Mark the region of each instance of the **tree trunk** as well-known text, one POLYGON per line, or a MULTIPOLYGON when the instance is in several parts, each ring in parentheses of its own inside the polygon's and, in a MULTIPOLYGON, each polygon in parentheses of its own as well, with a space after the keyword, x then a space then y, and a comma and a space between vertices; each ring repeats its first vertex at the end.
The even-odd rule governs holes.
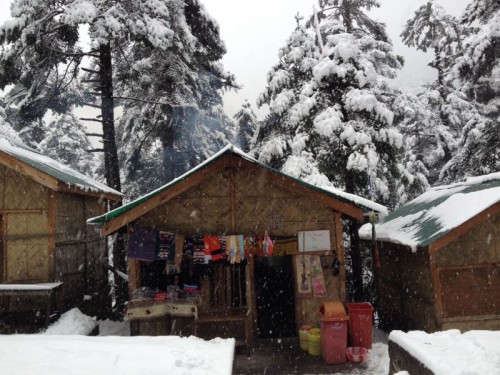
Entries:
POLYGON ((361 256, 360 249, 360 245, 358 232, 359 226, 355 219, 350 219, 348 226, 348 232, 350 239, 350 246, 352 269, 352 295, 355 302, 359 302, 364 299, 363 276, 363 269, 361 256))
POLYGON ((162 144, 163 161, 164 177, 165 178, 164 182, 167 183, 171 181, 176 177, 175 170, 175 157, 174 144, 175 136, 174 121, 173 116, 174 114, 172 110, 170 110, 170 118, 169 125, 163 130, 161 138, 162 144))
MULTIPOLYGON (((349 219, 347 228, 350 241, 350 249, 352 272, 352 286, 351 290, 354 301, 362 301, 364 297, 363 288, 363 269, 360 248, 359 237, 358 233, 359 225, 355 219, 349 219)), ((355 194, 354 183, 348 175, 346 181, 346 192, 353 194, 355 194)))
MULTIPOLYGON (((100 70, 101 109, 103 132, 103 146, 104 152, 105 174, 106 181, 109 186, 118 191, 121 191, 120 173, 115 137, 114 112, 113 85, 111 47, 109 43, 100 45, 100 56, 99 60, 100 70)), ((120 277, 116 271, 127 274, 124 236, 126 230, 123 229, 118 232, 116 239, 113 244, 113 255, 112 260, 115 278, 115 288, 116 310, 121 311, 125 303, 128 299, 128 288, 127 281, 120 277)), ((122 202, 112 202, 112 209, 121 206, 122 202)))
MULTIPOLYGON (((112 79, 112 69, 111 48, 109 43, 100 46, 100 76, 101 98, 101 109, 103 132, 103 140, 105 171, 105 176, 108 186, 118 191, 121 191, 118 157, 115 139, 114 116, 113 82, 112 79)), ((122 203, 117 203, 118 207, 122 203)))
POLYGON ((444 85, 444 70, 443 65, 440 54, 441 52, 440 50, 437 46, 434 50, 435 56, 435 61, 436 61, 435 65, 438 72, 438 90, 443 101, 444 103, 445 99, 445 94, 446 96, 444 85))

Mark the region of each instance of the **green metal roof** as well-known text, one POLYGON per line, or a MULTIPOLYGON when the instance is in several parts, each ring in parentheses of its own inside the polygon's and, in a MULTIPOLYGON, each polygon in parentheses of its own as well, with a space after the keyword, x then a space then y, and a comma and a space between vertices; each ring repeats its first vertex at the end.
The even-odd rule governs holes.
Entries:
MULTIPOLYGON (((451 185, 436 187, 396 210, 375 225, 376 240, 397 243, 409 246, 414 249, 427 246, 467 221, 500 201, 500 172, 488 175, 470 178, 466 182, 451 185)), ((365 224, 359 231, 361 239, 372 240, 371 224, 365 224)))
POLYGON ((76 187, 84 191, 90 191, 98 193, 104 193, 113 194, 122 197, 121 193, 80 173, 57 161, 29 147, 21 142, 4 137, 0 137, 0 150, 14 158, 70 186, 76 187))
POLYGON ((181 182, 187 179, 194 174, 202 170, 225 155, 232 154, 240 157, 299 184, 303 185, 346 203, 354 205, 366 212, 372 211, 379 212, 386 212, 386 208, 383 206, 358 196, 352 195, 330 187, 321 188, 307 183, 276 170, 264 164, 253 158, 236 147, 232 145, 228 145, 204 162, 189 171, 183 175, 175 179, 163 186, 133 201, 103 215, 89 219, 86 223, 93 224, 100 224, 105 223, 119 216, 159 194, 171 188, 181 182))

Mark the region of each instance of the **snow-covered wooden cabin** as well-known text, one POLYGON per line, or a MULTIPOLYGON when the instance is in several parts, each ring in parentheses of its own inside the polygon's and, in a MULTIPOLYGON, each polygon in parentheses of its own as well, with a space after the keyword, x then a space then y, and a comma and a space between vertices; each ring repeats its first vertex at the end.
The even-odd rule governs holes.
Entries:
MULTIPOLYGON (((168 310, 175 315, 194 315, 194 332, 203 336, 202 329, 211 324, 216 327, 214 335, 223 336, 225 327, 232 323, 241 325, 225 333, 234 336, 245 324, 247 344, 255 332, 261 337, 283 337, 296 335, 298 326, 305 323, 319 323, 321 304, 327 300, 339 300, 346 302, 346 275, 344 265, 343 229, 342 218, 362 221, 365 213, 374 209, 378 211, 386 209, 369 201, 334 189, 318 188, 268 167, 233 146, 229 145, 195 168, 164 186, 120 208, 88 221, 103 226, 103 235, 110 235, 126 225, 130 229, 128 269, 131 301, 127 314, 129 319, 158 317, 159 331, 163 332, 164 318, 168 310), (177 282, 182 288, 191 281, 201 294, 199 303, 190 310, 182 308, 180 297, 177 305, 170 304, 169 286, 177 282), (163 255, 154 252, 157 235, 163 236, 166 250, 163 255), (273 241, 273 256, 268 255, 263 245, 267 233, 273 241), (334 275, 332 269, 335 259, 339 261, 340 271, 334 275), (147 295, 147 291, 141 288, 158 289, 159 293, 147 295), (167 300, 161 307, 162 292, 167 289, 167 300), (233 246, 236 251, 232 260, 230 250, 233 246), (230 313, 243 309, 243 314, 230 313), (136 302, 137 309, 130 308, 136 302), (154 296, 161 301, 153 302, 154 296)), ((185 334, 192 334, 192 327, 185 334)), ((147 333, 139 327, 139 333, 147 333)))
POLYGON ((107 212, 109 201, 121 200, 121 193, 93 180, 38 152, 17 141, 0 136, 0 312, 34 310, 40 308, 30 296, 42 294, 59 285, 58 295, 65 308, 72 307, 83 301, 84 296, 96 297, 97 293, 102 292, 101 297, 107 298, 107 251, 104 240, 96 229, 86 225, 87 218, 107 212), (28 295, 19 299, 21 294, 28 295))
MULTIPOLYGON (((379 297, 378 311, 382 327, 387 329, 424 330, 429 332, 454 328, 463 330, 476 329, 500 329, 500 172, 469 179, 465 182, 434 188, 391 213, 375 226, 375 232, 380 260, 380 268, 375 270, 379 297)), ((370 246, 372 239, 372 229, 370 224, 365 224, 360 230, 360 236, 370 246)))

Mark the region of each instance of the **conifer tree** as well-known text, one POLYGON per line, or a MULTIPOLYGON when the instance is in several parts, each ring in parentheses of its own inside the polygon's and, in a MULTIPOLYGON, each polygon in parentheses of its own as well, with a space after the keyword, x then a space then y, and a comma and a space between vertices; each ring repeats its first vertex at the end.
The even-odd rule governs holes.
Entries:
POLYGON ((86 134, 86 130, 82 122, 76 118, 75 114, 69 113, 58 116, 47 125, 47 133, 39 145, 39 149, 46 155, 55 159, 79 172, 88 176, 94 177, 94 173, 96 169, 95 162, 92 156, 88 151, 92 148, 89 140, 86 134))
MULTIPOLYGON (((190 0, 184 2, 184 8, 176 10, 184 17, 174 17, 176 33, 171 47, 163 51, 153 51, 141 44, 133 44, 125 51, 126 59, 122 59, 117 70, 117 94, 126 104, 121 126, 123 133, 121 148, 124 155, 125 170, 136 178, 147 178, 148 174, 156 183, 163 184, 182 174, 218 150, 227 143, 232 141, 234 125, 221 110, 223 90, 237 87, 233 75, 225 71, 220 61, 226 51, 224 43, 220 38, 218 24, 209 15, 199 0, 190 0), (143 164, 152 164, 145 159, 150 157, 152 151, 159 157, 151 166, 151 172, 141 177, 143 164), (139 101, 129 99, 140 98, 139 101)), ((132 179, 127 178, 128 182, 135 184, 132 179)), ((134 187, 128 186, 127 188, 140 191, 134 187)), ((148 186, 143 184, 139 188, 148 186)))
MULTIPOLYGON (((269 104, 271 113, 259 128, 253 152, 259 159, 288 174, 316 185, 334 186, 351 193, 367 197, 393 207, 398 204, 400 191, 399 187, 410 173, 400 160, 403 137, 393 123, 394 114, 389 106, 396 94, 386 82, 386 78, 394 78, 398 69, 402 66, 403 60, 393 52, 383 24, 370 19, 366 13, 371 7, 380 6, 378 1, 330 0, 320 2, 319 25, 314 20, 315 16, 305 25, 298 25, 279 54, 279 62, 268 75, 268 84, 257 104, 269 104)), ((362 297, 362 266, 357 239, 357 228, 355 223, 349 223, 351 233, 349 255, 352 260, 353 292, 355 300, 362 297)))
POLYGON ((450 64, 462 51, 461 40, 465 31, 456 18, 450 15, 438 4, 433 0, 429 0, 427 3, 419 7, 412 18, 408 20, 401 36, 404 43, 409 46, 414 47, 426 53, 428 49, 432 49, 434 53, 434 58, 429 65, 435 68, 438 74, 437 83, 437 89, 443 101, 446 99, 447 93, 445 82, 445 75, 450 64))
POLYGON ((234 120, 236 124, 237 129, 236 142, 243 151, 249 152, 251 147, 257 126, 257 119, 255 114, 251 107, 251 105, 247 100, 242 104, 242 108, 234 115, 234 120))
POLYGON ((375 188, 373 199, 395 206, 398 199, 395 187, 401 171, 395 160, 402 145, 402 136, 392 124, 393 114, 387 105, 390 88, 384 82, 384 78, 393 78, 402 63, 402 59, 394 53, 385 33, 384 25, 370 19, 362 9, 378 5, 376 1, 326 1, 321 3, 320 24, 321 39, 325 41, 323 52, 317 40, 317 35, 311 21, 308 27, 299 25, 280 52, 280 63, 274 67, 268 76, 268 85, 264 93, 260 96, 258 104, 269 104, 272 113, 259 129, 255 151, 261 160, 297 177, 316 183, 332 184, 351 193, 365 195, 372 179, 375 188))
POLYGON ((473 0, 466 9, 462 18, 462 23, 472 28, 472 32, 464 41, 464 54, 458 58, 450 73, 449 77, 465 96, 466 100, 457 102, 462 110, 460 115, 465 117, 467 121, 462 131, 457 154, 444 166, 440 176, 440 181, 444 183, 459 181, 468 176, 478 175, 500 171, 500 123, 498 119, 500 115, 500 53, 500 33, 498 27, 500 23, 500 0, 473 0))

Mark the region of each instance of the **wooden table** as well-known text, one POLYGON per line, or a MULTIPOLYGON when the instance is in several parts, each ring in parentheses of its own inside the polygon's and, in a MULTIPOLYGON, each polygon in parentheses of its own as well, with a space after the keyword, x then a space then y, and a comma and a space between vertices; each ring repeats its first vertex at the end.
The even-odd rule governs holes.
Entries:
POLYGON ((57 298, 56 297, 56 292, 61 288, 62 282, 54 282, 52 283, 19 284, 0 284, 0 296, 18 297, 27 296, 41 296, 46 297, 47 300, 45 322, 45 328, 48 327, 52 310, 52 304, 57 305, 59 314, 61 311, 61 307, 57 298))
POLYGON ((171 334, 175 326, 176 319, 182 317, 192 318, 196 320, 198 316, 198 306, 201 300, 197 299, 180 299, 175 301, 133 300, 129 302, 124 319, 131 322, 131 335, 164 335, 171 334), (141 324, 143 328, 140 328, 141 324))
MULTIPOLYGON (((235 322, 242 322, 244 325, 245 340, 242 345, 245 346, 248 357, 250 353, 253 342, 251 326, 250 310, 245 307, 243 308, 229 308, 211 309, 203 313, 199 313, 195 320, 194 329, 194 336, 198 336, 198 329, 200 324, 235 322)), ((237 346, 241 343, 237 342, 237 346)))

